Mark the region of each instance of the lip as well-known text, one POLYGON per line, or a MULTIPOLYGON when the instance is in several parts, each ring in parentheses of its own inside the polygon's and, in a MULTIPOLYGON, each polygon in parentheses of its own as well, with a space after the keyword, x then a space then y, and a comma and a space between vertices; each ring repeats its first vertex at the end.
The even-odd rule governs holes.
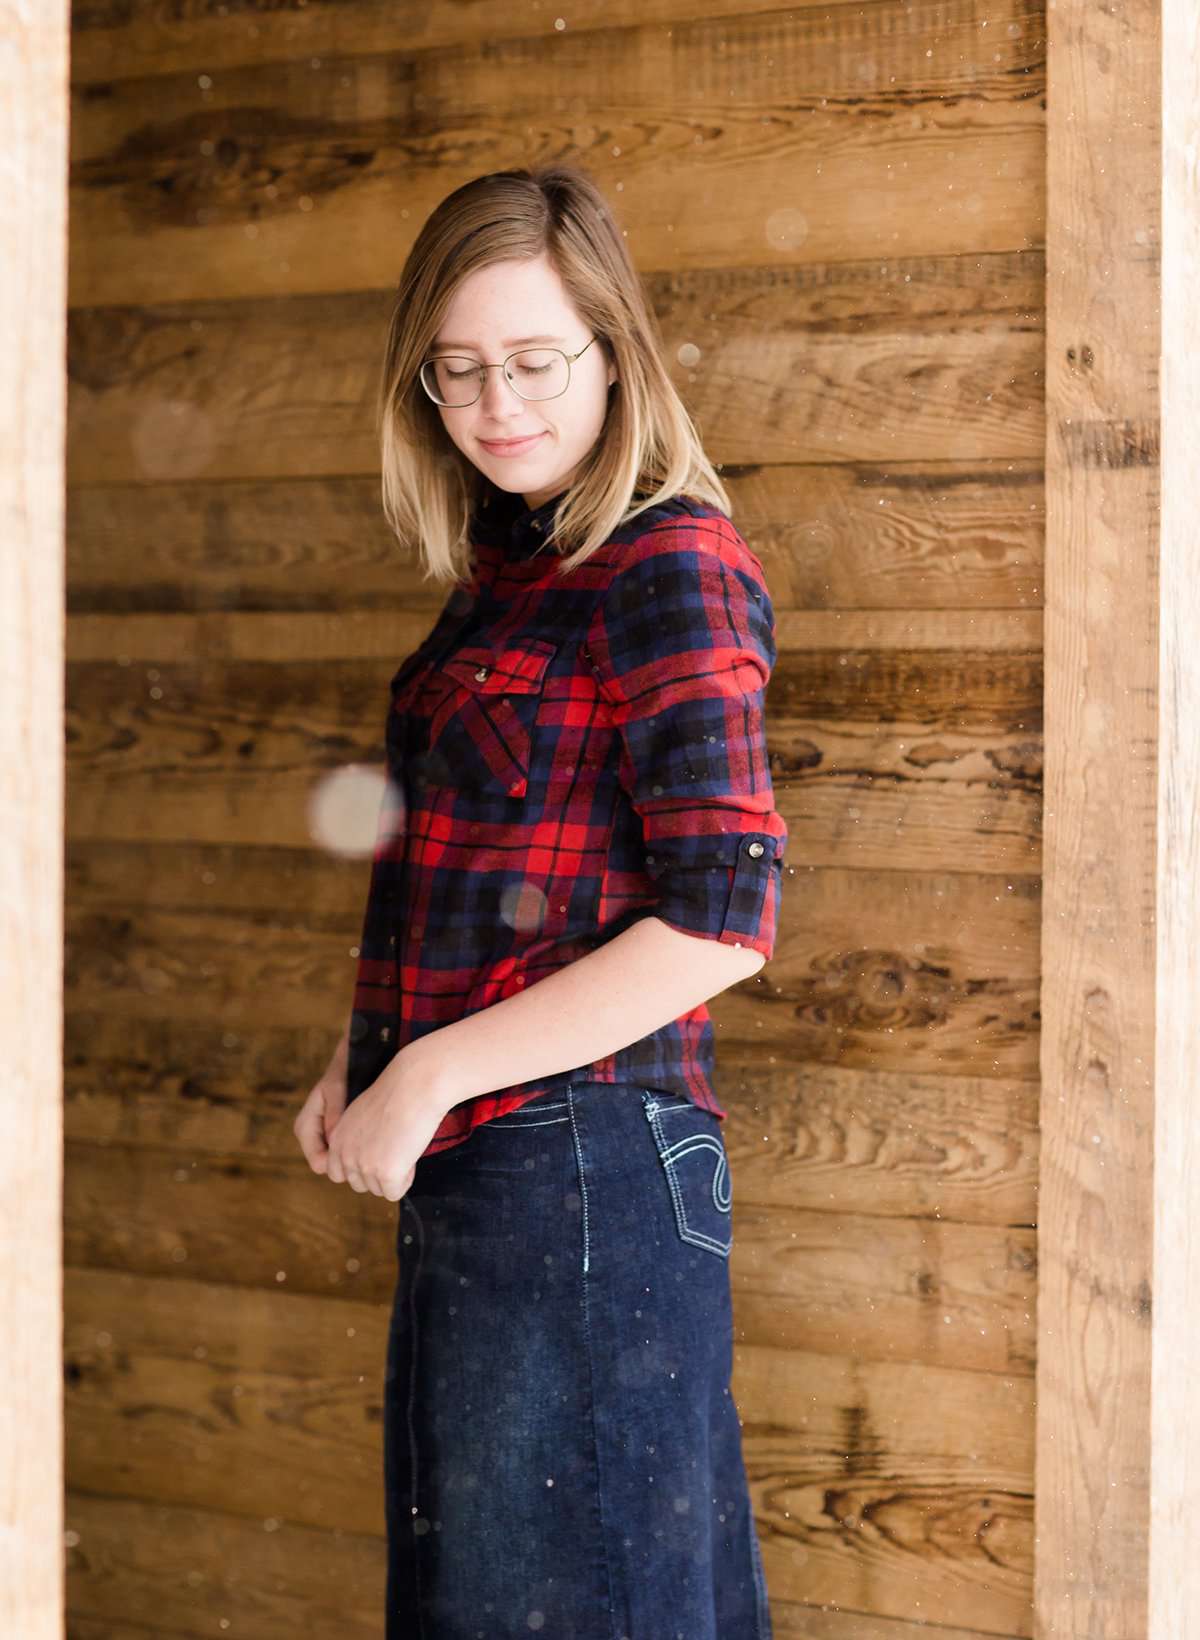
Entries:
POLYGON ((482 439, 479 441, 489 453, 500 456, 513 456, 521 454, 532 447, 544 434, 540 432, 520 439, 495 441, 482 439))

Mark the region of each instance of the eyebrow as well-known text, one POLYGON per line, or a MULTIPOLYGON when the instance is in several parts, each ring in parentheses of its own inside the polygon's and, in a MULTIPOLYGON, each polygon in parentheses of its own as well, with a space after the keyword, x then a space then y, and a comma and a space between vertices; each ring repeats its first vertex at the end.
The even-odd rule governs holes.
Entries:
MULTIPOLYGON (((550 335, 537 335, 503 341, 500 345, 505 348, 512 349, 538 343, 552 343, 566 341, 567 337, 550 335)), ((439 349, 452 349, 459 348, 476 351, 482 351, 477 344, 443 340, 435 338, 431 345, 439 349)))

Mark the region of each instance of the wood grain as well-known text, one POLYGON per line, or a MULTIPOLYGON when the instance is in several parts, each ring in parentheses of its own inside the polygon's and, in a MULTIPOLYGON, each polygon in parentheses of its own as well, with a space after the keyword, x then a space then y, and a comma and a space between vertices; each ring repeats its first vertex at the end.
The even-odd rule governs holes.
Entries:
MULTIPOLYGON (((728 1035, 726 992, 711 1005, 721 1038, 716 1081, 719 1097, 729 1113, 724 1132, 740 1205, 835 1211, 1017 1228, 1035 1225, 1038 1148, 1036 1079, 917 1073, 902 1063, 893 1069, 786 1061, 766 1064, 753 1041, 740 1044, 728 1035)), ((177 1152, 189 1165, 201 1156, 299 1159, 292 1126, 298 1103, 329 1058, 342 1019, 329 992, 324 1010, 315 995, 303 1025, 283 1025, 263 1017, 246 1026, 208 1018, 145 1017, 114 1006, 99 1010, 73 1006, 66 1019, 65 1083, 67 1139, 99 1147, 119 1145, 177 1152)), ((349 963, 342 982, 348 1003, 351 974, 349 963)))
MULTIPOLYGON (((784 915, 775 953, 767 969, 723 994, 722 1029, 762 1058, 879 1068, 894 1066, 971 1075, 1028 1076, 1036 1072, 1039 897, 1035 878, 980 873, 807 866, 783 866, 784 915)), ((209 1020, 213 1029, 308 1023, 329 995, 355 944, 365 889, 328 917, 290 896, 247 917, 248 906, 229 906, 228 897, 253 866, 248 857, 237 871, 213 869, 213 894, 207 905, 172 907, 169 902, 130 900, 119 884, 135 882, 140 852, 109 850, 113 887, 70 902, 67 919, 65 984, 69 1008, 100 1010, 116 1006, 130 1019, 209 1020)), ((155 857, 169 875, 170 849, 155 857)), ((309 874, 301 870, 294 880, 299 889, 309 874)))
MULTIPOLYGON (((72 1430, 67 1469, 70 1491, 133 1501, 151 1489, 170 1510, 216 1511, 226 1523, 196 1514, 181 1541, 218 1552, 249 1540, 224 1537, 239 1521, 272 1539, 248 1562, 267 1567, 305 1553, 302 1541, 273 1535, 307 1527, 366 1537, 382 1533, 378 1448, 378 1396, 387 1307, 257 1288, 68 1268, 67 1396, 72 1430)), ((1029 1634, 1028 1582, 1032 1541, 1032 1384, 1020 1377, 743 1344, 736 1348, 733 1391, 744 1412, 745 1448, 770 1585, 780 1599, 871 1611, 878 1617, 918 1619, 934 1599, 943 1618, 992 1634, 1029 1634)), ((131 1579, 130 1616, 137 1614, 136 1591, 157 1564, 168 1582, 177 1559, 156 1560, 152 1540, 122 1556, 121 1586, 131 1579)), ((367 1579, 376 1565, 364 1543, 355 1576, 367 1579)), ((88 1588, 87 1565, 76 1560, 72 1586, 88 1588)), ((178 1623, 179 1605, 163 1614, 178 1623)), ((103 1539, 95 1552, 103 1572, 103 1539)))
MULTIPOLYGON (((388 288, 422 220, 451 188, 484 171, 561 157, 585 164, 614 201, 638 267, 647 270, 886 261, 1020 253, 1043 243, 1045 45, 1042 0, 996 0, 982 29, 974 0, 875 0, 861 7, 712 17, 484 41, 413 52, 397 27, 384 51, 262 61, 205 72, 203 55, 181 72, 80 85, 71 104, 72 307, 388 288)), ((937 393, 953 349, 925 362, 912 405, 937 393)))
MULTIPOLYGON (((930 254, 796 267, 765 265, 666 273, 647 279, 647 292, 662 328, 670 370, 712 455, 732 464, 856 461, 1014 462, 1019 472, 1042 455, 1042 254, 1028 250, 959 256, 930 254), (701 350, 695 366, 678 363, 683 343, 701 350)), ((71 484, 377 473, 380 463, 372 420, 388 310, 387 293, 374 291, 76 309, 70 317, 68 479, 71 484)))
POLYGON ((304 4, 83 0, 74 13, 69 316, 65 1176, 70 1634, 81 1640, 199 1640, 223 1623, 256 1639, 377 1633, 383 1588, 379 1396, 396 1209, 310 1174, 290 1128, 348 1010, 368 860, 315 830, 313 798, 351 773, 364 820, 382 763, 387 677, 424 635, 445 598, 382 523, 372 409, 393 282, 425 213, 478 171, 558 157, 583 161, 614 203, 662 330, 670 373, 732 492, 735 521, 765 565, 780 651, 768 698, 771 774, 790 832, 780 944, 768 969, 712 1000, 735 1195, 735 1381, 777 1635, 813 1640, 971 1640, 1032 1635, 1042 897, 1046 31, 1042 0, 922 0, 835 7, 613 0, 575 16, 515 3, 310 0, 304 4))
POLYGON ((994 1635, 1033 1635, 1030 1583, 1033 1563, 1033 1382, 1025 1378, 783 1349, 741 1347, 736 1353, 735 1394, 745 1408, 743 1436, 771 1598, 869 1612, 875 1616, 968 1625, 994 1635))
MULTIPOLYGON (((304 651, 320 632, 313 617, 360 646, 371 643, 374 614, 410 624, 433 618, 446 591, 422 579, 418 560, 399 548, 383 520, 377 475, 322 476, 297 472, 281 478, 79 482, 68 491, 66 518, 70 657, 108 658, 111 652, 86 639, 88 615, 220 615, 204 634, 211 645, 228 629, 227 653, 253 653, 240 634, 276 630, 244 618, 273 612, 308 621, 304 651), (354 626, 334 618, 353 612, 365 618, 354 626)), ((988 621, 977 638, 996 648, 1007 631, 1025 631, 1027 647, 1040 647, 1044 517, 1040 458, 980 458, 968 461, 920 460, 881 463, 847 459, 719 465, 733 504, 733 521, 764 566, 784 648, 810 643, 808 617, 837 610, 852 641, 862 642, 865 625, 856 614, 896 612, 909 617, 910 644, 950 628, 910 618, 917 611, 988 621), (1005 627, 1000 610, 1026 619, 1005 627)), ((130 627, 145 639, 154 626, 130 627)))
MULTIPOLYGON (((328 55, 342 57, 451 48, 468 49, 515 39, 555 40, 565 25, 575 34, 625 28, 633 24, 695 22, 695 0, 610 0, 562 17, 554 6, 529 5, 528 0, 351 0, 312 0, 284 9, 274 0, 241 0, 232 20, 225 0, 196 0, 165 12, 149 0, 77 0, 72 13, 71 79, 78 86, 125 77, 189 73, 200 60, 212 71, 328 55)), ((718 17, 746 17, 779 10, 778 0, 722 0, 718 17)), ((810 6, 816 9, 823 0, 794 0, 788 15, 810 6)))
MULTIPOLYGON (((1200 1573, 1193 1550, 1200 1440, 1195 1414, 1195 1319, 1200 1267, 1193 1252, 1183 1287, 1173 1285, 1187 1264, 1177 1232, 1159 1242, 1159 1227, 1193 1225, 1200 1192, 1181 1178, 1196 1161, 1195 988, 1174 989, 1157 944, 1157 911, 1181 917, 1190 971, 1196 942, 1195 809, 1184 820, 1188 841, 1159 830, 1159 792, 1174 791, 1179 767, 1163 753, 1170 719, 1160 713, 1159 690, 1180 667, 1158 628, 1175 601, 1160 581, 1160 356, 1187 343, 1162 327, 1163 228, 1195 234, 1194 179, 1171 224, 1162 219, 1162 155, 1174 145, 1159 120, 1162 66, 1174 56, 1194 89, 1197 45, 1191 19, 1172 43, 1159 14, 1140 14, 1132 34, 1113 29, 1110 14, 1073 0, 1050 13, 1050 49, 1062 99, 1053 99, 1047 156, 1053 277, 1047 285, 1046 428, 1047 565, 1045 618, 1047 847, 1044 854, 1040 1244, 1036 1434, 1039 1541, 1034 1592, 1040 1635, 1167 1639, 1200 1632, 1200 1573), (1186 1053, 1174 1085, 1157 1080, 1157 1017, 1188 1020, 1186 1053), (1159 1353, 1163 1314, 1188 1314, 1192 1335, 1183 1347, 1159 1353), (1152 1439, 1153 1396, 1164 1391, 1174 1407, 1152 1439), (1158 1501, 1154 1463, 1177 1484, 1158 1501), (1158 1555, 1154 1591, 1147 1562, 1158 1555)), ((1170 474, 1189 486, 1185 584, 1195 609, 1195 449, 1170 474)), ((1187 652, 1194 651, 1194 623, 1185 619, 1187 652)), ((1186 735, 1194 764, 1195 723, 1186 735)))
POLYGON ((63 530, 67 393, 63 369, 69 212, 66 182, 68 136, 69 4, 23 4, 0 4, 0 570, 0 1031, 3 1042, 3 1093, 0 1108, 0 1635, 13 1640, 58 1640, 62 1633, 63 1417, 58 1371, 62 1323, 61 1258, 63 1095, 61 1068, 64 780, 62 742, 64 635, 63 530))
MULTIPOLYGON (((258 1640, 291 1640, 298 1633, 336 1633, 340 1640, 376 1640, 385 1579, 385 1550, 382 1538, 339 1530, 332 1534, 269 1515, 261 1521, 214 1511, 73 1491, 67 1497, 68 1538, 66 1640, 206 1640, 223 1619, 233 1632, 245 1627, 258 1640)), ((772 1625, 779 1640, 929 1640, 929 1627, 920 1619, 879 1618, 858 1610, 812 1607, 771 1596, 772 1625)), ((991 1640, 983 1629, 937 1624, 935 1640, 991 1640)))
MULTIPOLYGON (((66 699, 71 843, 193 843, 311 848, 321 835, 312 808, 333 779, 354 778, 352 837, 371 837, 385 766, 384 743, 390 675, 429 628, 427 619, 351 621, 339 631, 316 627, 302 660, 297 654, 306 623, 232 618, 211 654, 206 623, 148 617, 104 618, 81 630, 79 647, 112 658, 69 662, 66 699), (367 658, 341 658, 355 643, 356 627, 367 658), (266 653, 267 659, 226 659, 221 651, 266 653)), ((806 623, 811 649, 781 651, 768 692, 770 764, 777 802, 790 828, 786 868, 994 872, 1029 878, 1040 869, 1041 661, 1036 653, 988 648, 988 619, 940 623, 940 634, 974 646, 941 650, 867 647, 832 617, 806 623)))
MULTIPOLYGON (((200 1640, 223 1633, 251 1635, 252 1640, 294 1640, 297 1635, 328 1634, 343 1640, 378 1640, 384 1598, 387 1552, 381 1535, 344 1529, 325 1530, 288 1518, 283 1496, 259 1517, 177 1503, 154 1502, 74 1488, 67 1496, 66 1640, 200 1640)), ((278 1472, 273 1483, 284 1485, 286 1473, 278 1472)))

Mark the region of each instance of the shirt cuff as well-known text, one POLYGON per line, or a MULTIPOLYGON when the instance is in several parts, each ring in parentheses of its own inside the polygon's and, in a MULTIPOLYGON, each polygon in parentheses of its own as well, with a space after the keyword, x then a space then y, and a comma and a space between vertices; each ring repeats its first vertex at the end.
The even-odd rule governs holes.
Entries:
MULTIPOLYGON (((769 960, 773 953, 781 906, 782 863, 779 854, 779 839, 769 833, 750 831, 730 837, 725 859, 705 865, 686 864, 663 854, 661 842, 646 857, 647 870, 660 892, 652 913, 679 930, 727 944, 753 948, 769 960)), ((714 839, 703 840, 711 847, 714 839)))

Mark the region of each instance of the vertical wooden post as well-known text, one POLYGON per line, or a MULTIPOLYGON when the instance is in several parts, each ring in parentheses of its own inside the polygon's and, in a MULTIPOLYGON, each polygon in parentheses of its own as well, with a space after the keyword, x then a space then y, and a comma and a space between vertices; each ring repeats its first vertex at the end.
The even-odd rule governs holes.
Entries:
POLYGON ((1200 1498, 1200 903, 1200 37, 1194 0, 1168 0, 1162 9, 1161 504, 1159 678, 1155 1162, 1149 1632, 1153 1640, 1200 1634, 1200 1560, 1195 1551, 1200 1498))
POLYGON ((61 1192, 62 1144, 63 551, 69 7, 65 0, 0 0, 0 544, 0 1015, 3 1064, 0 1138, 0 1635, 45 1640, 63 1633, 61 1192))
POLYGON ((1046 454, 1046 755, 1037 1415, 1035 1636, 1066 1640, 1174 1640, 1200 1633, 1200 1571, 1188 1543, 1200 1498, 1200 1422, 1194 1389, 1200 1329, 1200 1157, 1197 1093, 1198 791, 1200 456, 1197 449, 1198 147, 1197 44, 1189 0, 1171 0, 1161 19, 1154 5, 1095 6, 1087 0, 1050 0, 1048 11, 1048 119, 1046 454))

